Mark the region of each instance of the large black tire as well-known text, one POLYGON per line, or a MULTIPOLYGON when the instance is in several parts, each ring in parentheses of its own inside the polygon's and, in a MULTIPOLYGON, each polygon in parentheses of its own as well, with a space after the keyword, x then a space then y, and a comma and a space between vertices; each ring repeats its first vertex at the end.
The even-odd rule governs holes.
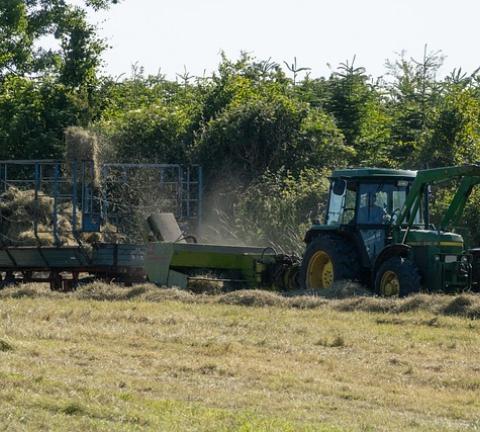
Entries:
POLYGON ((375 276, 375 290, 377 294, 387 297, 392 296, 404 297, 410 294, 417 293, 421 290, 421 278, 417 267, 410 259, 398 256, 394 256, 386 260, 380 267, 375 276))
POLYGON ((360 265, 358 255, 354 245, 342 237, 329 234, 325 234, 317 237, 309 243, 303 257, 300 272, 300 284, 303 289, 321 289, 330 288, 333 282, 344 280, 354 280, 359 279, 360 273, 360 265), (330 259, 333 272, 329 277, 329 283, 323 283, 322 279, 315 274, 318 269, 318 265, 315 265, 315 261, 319 259, 319 255, 325 254, 330 259))

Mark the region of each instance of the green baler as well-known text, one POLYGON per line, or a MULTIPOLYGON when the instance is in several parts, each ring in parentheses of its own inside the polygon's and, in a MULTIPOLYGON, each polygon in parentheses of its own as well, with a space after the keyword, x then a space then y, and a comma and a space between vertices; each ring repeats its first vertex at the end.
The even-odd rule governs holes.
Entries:
POLYGON ((293 256, 277 254, 271 247, 262 248, 256 247, 197 244, 195 237, 183 235, 173 215, 169 213, 158 213, 150 216, 147 220, 153 235, 159 241, 149 244, 146 250, 144 266, 149 280, 161 286, 175 286, 186 289, 189 280, 214 278, 226 282, 227 286, 234 288, 244 287, 249 288, 261 287, 266 288, 291 289, 297 286, 299 259, 293 256), (188 239, 194 243, 187 243, 188 239))
POLYGON ((250 288, 261 287, 265 288, 292 289, 297 285, 298 261, 293 257, 277 254, 272 248, 242 247, 190 243, 170 242, 155 242, 148 245, 145 257, 145 269, 150 281, 162 286, 175 286, 186 289, 189 280, 199 278, 212 278, 226 282, 232 287, 241 287, 250 288))

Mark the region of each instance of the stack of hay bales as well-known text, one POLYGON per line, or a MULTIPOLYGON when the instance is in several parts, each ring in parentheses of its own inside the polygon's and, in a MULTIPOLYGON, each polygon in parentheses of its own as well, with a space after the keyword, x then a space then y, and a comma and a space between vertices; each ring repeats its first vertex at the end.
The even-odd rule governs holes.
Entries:
MULTIPOLYGON (((37 201, 34 190, 22 190, 15 187, 11 187, 0 196, 0 244, 10 244, 26 246, 40 245, 44 246, 55 245, 53 216, 54 212, 54 198, 43 192, 39 192, 37 201), (37 235, 35 235, 34 220, 37 225, 37 235)), ((72 177, 73 162, 77 162, 77 178, 80 178, 82 161, 93 161, 92 182, 93 188, 98 188, 100 184, 101 162, 101 155, 99 141, 96 134, 80 127, 71 126, 65 129, 65 172, 72 177)), ((73 208, 72 203, 57 203, 57 232, 59 243, 64 246, 79 244, 73 233, 72 221, 73 217, 73 208)), ((117 228, 111 224, 107 224, 100 233, 81 233, 78 239, 88 246, 101 242, 119 243, 125 240, 125 236, 119 234, 117 228)), ((81 223, 81 214, 77 209, 77 231, 81 223)))
MULTIPOLYGON (((0 195, 0 236, 1 243, 25 246, 34 246, 38 245, 47 246, 55 245, 53 230, 54 198, 40 192, 36 201, 34 190, 22 190, 12 187, 0 195), (37 237, 34 228, 34 221, 37 221, 37 237)), ((57 232, 60 246, 73 246, 78 244, 73 232, 72 221, 73 209, 71 203, 62 203, 57 206, 57 232)), ((109 223, 101 233, 82 233, 79 239, 87 245, 91 245, 101 242, 110 242, 117 243, 125 240, 124 236, 118 233, 116 228, 109 223)), ((76 223, 81 224, 81 215, 78 211, 76 223)))
MULTIPOLYGON (((53 198, 40 192, 36 201, 34 190, 21 190, 12 186, 7 191, 0 195, 0 232, 3 243, 18 243, 22 245, 35 245, 39 243, 42 245, 51 245, 55 244, 53 232, 53 220, 54 202, 53 198), (38 239, 35 235, 34 228, 34 220, 37 224, 38 239)), ((72 234, 72 227, 69 218, 64 215, 65 206, 58 209, 58 217, 57 224, 59 241, 63 245, 71 245, 75 244, 72 234)))

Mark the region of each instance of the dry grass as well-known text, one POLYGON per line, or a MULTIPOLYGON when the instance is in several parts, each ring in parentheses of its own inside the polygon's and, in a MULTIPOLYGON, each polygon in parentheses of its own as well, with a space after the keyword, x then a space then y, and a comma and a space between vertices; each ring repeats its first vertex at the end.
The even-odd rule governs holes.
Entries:
POLYGON ((219 295, 197 295, 177 290, 162 290, 146 284, 127 289, 98 283, 86 286, 72 294, 51 293, 45 287, 29 285, 0 292, 0 426, 0 430, 71 430, 278 431, 316 430, 323 431, 474 431, 480 428, 480 347, 478 313, 480 302, 477 296, 420 296, 399 300, 368 298, 330 300, 309 296, 289 298, 262 291, 242 291, 219 295))

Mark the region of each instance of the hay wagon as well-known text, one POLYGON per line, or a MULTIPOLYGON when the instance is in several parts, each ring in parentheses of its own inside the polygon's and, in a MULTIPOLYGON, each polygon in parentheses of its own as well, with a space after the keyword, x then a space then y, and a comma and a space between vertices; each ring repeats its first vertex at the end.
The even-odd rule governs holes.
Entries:
POLYGON ((99 244, 94 246, 93 252, 86 251, 79 246, 41 246, 5 247, 0 249, 0 286, 2 287, 18 283, 39 282, 49 283, 52 290, 67 291, 74 289, 83 281, 100 280, 128 284, 144 281, 145 277, 143 265, 145 247, 141 245, 127 244, 99 244))
POLYGON ((202 172, 199 166, 187 167, 169 164, 103 164, 99 167, 89 160, 68 163, 52 160, 30 161, 0 161, 0 287, 20 282, 49 282, 53 290, 70 290, 87 278, 130 283, 144 280, 143 260, 149 231, 145 224, 146 215, 156 211, 170 211, 189 232, 197 231, 201 221, 202 193, 202 172))

